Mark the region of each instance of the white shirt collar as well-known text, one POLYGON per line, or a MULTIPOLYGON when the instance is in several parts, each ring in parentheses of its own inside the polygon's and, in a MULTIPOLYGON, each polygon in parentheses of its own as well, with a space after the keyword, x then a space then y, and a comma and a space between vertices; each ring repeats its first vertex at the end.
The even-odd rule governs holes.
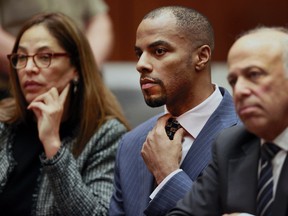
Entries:
MULTIPOLYGON (((288 126, 284 131, 273 140, 273 143, 277 144, 282 149, 287 152, 288 150, 288 126)), ((266 142, 262 140, 262 144, 264 142, 266 142)))
MULTIPOLYGON (((190 110, 184 113, 180 116, 176 118, 183 128, 184 128, 195 140, 198 135, 212 114, 217 108, 221 102, 223 97, 218 86, 216 85, 215 84, 215 89, 214 91, 208 98, 198 105, 190 110)), ((165 105, 165 111, 167 114, 167 110, 165 105)))

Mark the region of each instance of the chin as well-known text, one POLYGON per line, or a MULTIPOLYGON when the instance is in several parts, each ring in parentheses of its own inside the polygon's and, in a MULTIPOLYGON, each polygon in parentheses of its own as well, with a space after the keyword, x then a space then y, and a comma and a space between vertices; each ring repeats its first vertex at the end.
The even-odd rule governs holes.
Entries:
POLYGON ((263 132, 267 127, 268 126, 269 129, 269 124, 267 125, 267 121, 262 119, 251 118, 249 119, 243 120, 243 122, 247 129, 251 132, 257 135, 258 136, 263 137, 263 132))
POLYGON ((27 103, 29 104, 38 96, 26 96, 25 98, 27 103))
POLYGON ((27 103, 29 104, 33 101, 39 96, 45 93, 45 90, 44 92, 42 91, 36 91, 38 92, 34 91, 36 92, 26 92, 26 94, 24 96, 27 103))
POLYGON ((145 98, 145 101, 148 106, 153 107, 159 107, 165 105, 165 100, 157 99, 145 98))

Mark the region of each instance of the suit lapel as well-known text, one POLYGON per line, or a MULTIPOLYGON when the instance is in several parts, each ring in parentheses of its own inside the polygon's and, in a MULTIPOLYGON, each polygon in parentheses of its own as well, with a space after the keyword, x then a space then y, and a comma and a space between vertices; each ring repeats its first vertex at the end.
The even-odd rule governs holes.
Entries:
POLYGON ((242 149, 243 150, 239 149, 239 154, 229 159, 227 179, 225 180, 228 182, 227 189, 227 206, 229 206, 230 210, 235 210, 239 209, 248 213, 254 213, 256 206, 257 182, 258 165, 259 149, 260 144, 258 139, 256 140, 254 139, 244 145, 242 149), (244 205, 245 209, 242 209, 244 205))
POLYGON ((234 110, 234 106, 231 95, 227 91, 222 88, 220 88, 221 93, 223 94, 223 98, 219 106, 211 116, 201 131, 191 147, 188 152, 181 166, 181 167, 190 177, 194 182, 197 177, 201 174, 203 170, 211 160, 211 146, 217 135, 222 129, 230 127, 237 124, 239 120, 234 110))
MULTIPOLYGON (((154 188, 154 178, 150 171, 148 169, 142 157, 138 157, 137 166, 139 175, 137 181, 139 182, 139 186, 138 191, 139 192, 138 196, 138 200, 134 201, 137 202, 141 205, 136 207, 136 212, 137 210, 139 216, 143 215, 144 210, 146 209, 149 203, 150 199, 149 197, 152 192, 154 188)), ((157 120, 160 115, 156 117, 155 117, 153 121, 146 129, 146 133, 143 133, 142 137, 139 139, 139 143, 138 147, 137 154, 140 154, 142 147, 143 144, 146 138, 149 131, 153 128, 156 123, 157 120)))
POLYGON ((147 168, 143 160, 139 157, 140 158, 138 159, 143 161, 139 161, 139 172, 138 181, 140 182, 139 187, 139 195, 138 197, 140 206, 138 214, 139 216, 143 214, 144 211, 147 207, 149 203, 150 199, 149 197, 152 192, 154 188, 154 178, 153 176, 147 168))
POLYGON ((218 119, 215 115, 214 118, 210 118, 210 121, 207 122, 205 126, 200 133, 189 150, 181 166, 181 167, 184 171, 188 173, 192 180, 195 181, 196 179, 203 170, 211 160, 211 145, 212 143, 215 138, 215 134, 219 132, 219 130, 223 129, 223 127, 222 123, 218 121, 218 119))

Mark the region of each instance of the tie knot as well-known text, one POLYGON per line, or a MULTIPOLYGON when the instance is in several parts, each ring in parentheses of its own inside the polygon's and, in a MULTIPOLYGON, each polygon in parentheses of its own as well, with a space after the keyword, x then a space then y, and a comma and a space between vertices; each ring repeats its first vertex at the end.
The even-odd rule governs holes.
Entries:
POLYGON ((174 118, 170 117, 172 118, 169 118, 165 126, 165 128, 167 135, 171 141, 172 139, 173 141, 174 135, 179 128, 181 128, 181 126, 179 122, 174 118))
POLYGON ((282 149, 273 143, 266 142, 268 143, 264 143, 261 148, 261 156, 263 160, 272 160, 277 153, 282 149))

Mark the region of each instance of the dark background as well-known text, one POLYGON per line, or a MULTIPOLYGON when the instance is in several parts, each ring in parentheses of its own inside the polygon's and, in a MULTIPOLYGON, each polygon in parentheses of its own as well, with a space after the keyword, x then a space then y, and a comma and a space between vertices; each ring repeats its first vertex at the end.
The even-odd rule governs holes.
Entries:
POLYGON ((119 0, 106 0, 106 1, 110 8, 110 14, 114 23, 115 39, 114 51, 110 59, 112 61, 135 61, 134 48, 136 28, 145 14, 156 7, 168 5, 180 5, 192 7, 208 17, 212 24, 215 31, 216 47, 213 59, 216 61, 225 61, 228 50, 237 35, 244 31, 259 25, 277 25, 288 26, 288 0, 202 0, 119 0))

